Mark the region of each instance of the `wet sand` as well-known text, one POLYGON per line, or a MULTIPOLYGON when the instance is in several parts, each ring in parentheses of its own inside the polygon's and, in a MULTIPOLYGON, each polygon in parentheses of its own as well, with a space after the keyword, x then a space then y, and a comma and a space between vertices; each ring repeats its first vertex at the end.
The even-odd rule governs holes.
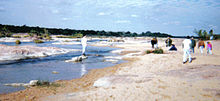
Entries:
POLYGON ((86 75, 81 78, 67 81, 58 81, 55 83, 59 84, 59 87, 35 87, 29 88, 23 91, 0 95, 0 100, 5 101, 12 101, 32 100, 41 101, 104 101, 108 100, 113 101, 200 101, 216 101, 220 100, 220 61, 219 63, 220 55, 220 41, 213 41, 213 55, 200 54, 198 49, 196 47, 196 53, 192 55, 193 59, 193 63, 182 64, 182 53, 181 45, 182 39, 173 39, 173 40, 179 51, 175 52, 169 52, 165 46, 164 39, 159 39, 159 47, 161 47, 165 50, 165 54, 145 54, 146 49, 151 49, 150 43, 137 43, 138 39, 134 39, 135 44, 131 42, 118 45, 116 46, 125 48, 124 52, 120 52, 129 62, 110 67, 99 69, 92 70, 86 75), (92 85, 98 80, 108 81, 111 84, 96 87, 92 85), (138 52, 140 54, 132 55, 128 55, 134 52, 138 52))

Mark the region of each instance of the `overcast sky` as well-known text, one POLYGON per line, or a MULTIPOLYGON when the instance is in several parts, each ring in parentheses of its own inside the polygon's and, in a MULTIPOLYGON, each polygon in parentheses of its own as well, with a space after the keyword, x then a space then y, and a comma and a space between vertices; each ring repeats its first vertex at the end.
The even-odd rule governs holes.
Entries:
POLYGON ((213 28, 214 33, 220 33, 220 0, 0 0, 0 24, 20 25, 35 26, 55 28, 64 28, 84 30, 94 30, 117 31, 126 31, 135 32, 139 33, 149 31, 154 32, 158 32, 167 33, 173 35, 194 35, 193 32, 194 29, 204 29, 208 31, 213 28))

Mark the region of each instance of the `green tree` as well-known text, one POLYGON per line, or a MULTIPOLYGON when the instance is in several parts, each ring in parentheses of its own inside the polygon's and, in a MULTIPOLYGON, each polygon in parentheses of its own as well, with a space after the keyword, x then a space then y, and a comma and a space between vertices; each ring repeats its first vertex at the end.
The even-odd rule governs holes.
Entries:
POLYGON ((214 35, 213 30, 212 28, 209 32, 209 35, 212 36, 214 35))
POLYGON ((194 33, 200 37, 201 38, 205 40, 209 38, 209 34, 205 31, 207 30, 201 30, 203 29, 197 30, 195 28, 194 33))
POLYGON ((209 36, 207 32, 206 31, 205 29, 203 32, 203 37, 204 39, 208 39, 209 36))
POLYGON ((1 28, 1 33, 0 37, 11 37, 12 34, 11 33, 6 27, 2 27, 4 28, 1 28))

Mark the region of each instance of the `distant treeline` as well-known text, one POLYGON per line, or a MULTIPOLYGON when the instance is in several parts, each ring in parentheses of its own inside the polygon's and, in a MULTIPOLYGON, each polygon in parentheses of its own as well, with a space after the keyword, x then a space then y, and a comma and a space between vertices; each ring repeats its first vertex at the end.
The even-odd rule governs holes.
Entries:
POLYGON ((47 30, 50 35, 72 35, 79 34, 79 33, 84 35, 93 36, 107 36, 124 37, 133 37, 142 36, 159 37, 173 37, 170 35, 165 33, 155 32, 149 32, 151 31, 144 32, 137 34, 139 33, 133 33, 128 31, 126 32, 119 32, 107 31, 101 30, 103 31, 87 30, 80 30, 70 29, 52 28, 45 28, 37 26, 38 27, 32 27, 24 25, 23 26, 7 25, 0 24, 0 34, 5 33, 31 33, 33 32, 38 34, 45 33, 45 30, 47 30))

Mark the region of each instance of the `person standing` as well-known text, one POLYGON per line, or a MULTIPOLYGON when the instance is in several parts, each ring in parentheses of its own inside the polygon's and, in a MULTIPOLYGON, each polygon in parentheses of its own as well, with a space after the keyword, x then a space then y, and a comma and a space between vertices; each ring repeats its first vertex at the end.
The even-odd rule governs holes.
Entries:
POLYGON ((157 48, 157 42, 158 42, 156 37, 152 39, 151 42, 152 48, 157 48))
POLYGON ((166 43, 166 47, 170 47, 172 44, 172 39, 171 41, 170 37, 168 37, 165 42, 166 43))
POLYGON ((207 54, 212 54, 212 46, 211 42, 207 42, 207 54))
POLYGON ((191 41, 192 42, 191 47, 192 52, 193 54, 195 50, 194 49, 196 45, 196 42, 194 38, 192 36, 191 41))
POLYGON ((187 61, 187 56, 188 58, 189 63, 193 62, 192 61, 191 57, 190 50, 191 47, 190 47, 192 43, 189 36, 186 37, 188 38, 184 40, 182 44, 183 50, 184 51, 183 56, 183 63, 184 65, 187 61))
POLYGON ((205 44, 203 40, 201 38, 198 43, 198 48, 199 48, 201 53, 203 53, 203 49, 205 48, 205 44))
POLYGON ((86 35, 82 37, 84 38, 81 39, 82 51, 82 55, 86 56, 85 55, 85 53, 87 44, 87 40, 86 35))

